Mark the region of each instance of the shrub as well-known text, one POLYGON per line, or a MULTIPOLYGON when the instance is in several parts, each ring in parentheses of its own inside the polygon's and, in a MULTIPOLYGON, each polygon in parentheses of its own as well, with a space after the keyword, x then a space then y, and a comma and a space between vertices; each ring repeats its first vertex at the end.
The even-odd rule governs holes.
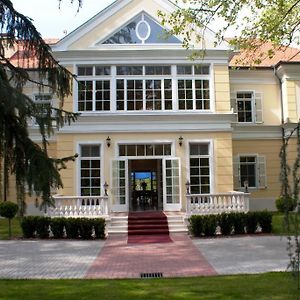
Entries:
POLYGON ((65 226, 67 238, 71 239, 75 239, 78 238, 79 234, 79 225, 80 219, 74 218, 66 218, 66 222, 65 226))
POLYGON ((292 211, 296 208, 296 204, 295 200, 291 197, 287 197, 281 196, 277 198, 275 203, 276 205, 277 210, 280 212, 292 211))
POLYGON ((0 203, 0 216, 4 217, 8 219, 9 235, 10 240, 12 235, 11 230, 11 219, 13 219, 17 213, 18 211, 18 205, 14 203, 9 201, 5 201, 5 202, 0 203))
POLYGON ((230 235, 232 231, 233 227, 233 214, 231 213, 223 213, 219 215, 218 216, 218 223, 220 227, 222 235, 230 235))
POLYGON ((8 219, 13 219, 17 213, 18 211, 18 205, 14 203, 9 201, 5 201, 5 202, 0 203, 0 216, 1 216, 8 219))
POLYGON ((33 216, 25 216, 27 217, 23 217, 21 222, 21 226, 23 234, 23 237, 28 238, 33 238, 35 235, 37 227, 37 218, 39 217, 33 216))
POLYGON ((198 237, 202 236, 203 232, 203 216, 197 215, 192 215, 189 219, 189 230, 192 235, 196 237, 198 237))
POLYGON ((96 240, 97 239, 101 239, 105 238, 105 219, 101 218, 95 218, 97 219, 93 219, 93 223, 95 235, 96 240))
POLYGON ((257 212, 248 212, 246 215, 246 227, 247 233, 248 233, 252 234, 256 232, 258 223, 258 219, 257 212))
POLYGON ((64 218, 52 218, 50 222, 50 226, 53 236, 55 239, 59 239, 64 237, 64 229, 66 221, 66 219, 64 218))
POLYGON ((215 215, 207 215, 203 216, 203 227, 204 235, 207 236, 214 236, 216 234, 217 220, 217 216, 215 215))
POLYGON ((36 232, 38 236, 39 237, 43 239, 44 238, 49 238, 50 228, 49 229, 50 223, 50 217, 43 217, 41 216, 36 218, 36 232))
POLYGON ((244 213, 232 213, 232 220, 234 229, 234 233, 237 234, 244 234, 245 232, 246 218, 246 214, 244 213))
POLYGON ((260 211, 262 212, 257 212, 257 218, 258 224, 259 224, 261 228, 263 233, 271 233, 272 231, 272 213, 268 211, 260 211))
POLYGON ((83 239, 90 239, 92 238, 93 228, 94 221, 90 219, 84 218, 80 218, 82 219, 78 219, 79 233, 80 237, 83 239))

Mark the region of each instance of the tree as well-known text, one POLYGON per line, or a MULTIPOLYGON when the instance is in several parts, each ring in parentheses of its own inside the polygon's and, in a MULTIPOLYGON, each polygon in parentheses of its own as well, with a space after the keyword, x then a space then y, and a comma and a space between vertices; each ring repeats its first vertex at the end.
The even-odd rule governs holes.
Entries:
POLYGON ((181 34, 185 37, 183 43, 186 48, 191 48, 190 41, 193 36, 200 43, 204 33, 214 23, 219 27, 216 32, 215 39, 216 44, 227 38, 228 29, 232 28, 238 32, 238 35, 229 40, 232 45, 249 52, 249 55, 245 55, 243 59, 248 56, 249 60, 243 62, 246 64, 259 64, 262 59, 267 56, 272 57, 276 49, 293 44, 300 45, 300 21, 299 17, 300 13, 300 0, 228 0, 177 0, 178 9, 169 15, 159 12, 162 19, 163 24, 167 24, 171 27, 170 34, 181 34), (267 42, 271 42, 266 50, 262 51, 261 46, 267 42))
MULTIPOLYGON (((34 192, 42 198, 41 209, 54 204, 51 194, 51 188, 58 188, 63 186, 59 172, 60 168, 65 168, 68 161, 75 159, 76 155, 63 158, 50 158, 47 150, 49 137, 55 132, 54 122, 57 129, 76 120, 77 114, 63 110, 63 99, 71 94, 73 75, 53 58, 50 47, 46 43, 28 18, 15 10, 10 0, 0 0, 0 7, 0 129, 0 167, 2 178, 2 185, 1 190, 4 200, 7 200, 8 182, 9 176, 13 175, 15 179, 18 203, 21 216, 25 210, 25 185, 30 193, 34 192), (45 90, 56 95, 59 100, 56 107, 50 105, 46 110, 38 105, 23 92, 28 82, 41 92, 45 90), (28 120, 34 118, 37 122, 41 138, 41 144, 37 144, 30 138, 28 120), (9 49, 18 49, 18 56, 14 63, 6 56, 9 49)), ((81 0, 79 0, 78 5, 81 5, 81 0)))
POLYGON ((18 205, 12 202, 8 201, 0 203, 0 216, 4 217, 8 219, 9 231, 9 238, 10 240, 12 235, 11 226, 11 220, 14 218, 18 211, 18 205))

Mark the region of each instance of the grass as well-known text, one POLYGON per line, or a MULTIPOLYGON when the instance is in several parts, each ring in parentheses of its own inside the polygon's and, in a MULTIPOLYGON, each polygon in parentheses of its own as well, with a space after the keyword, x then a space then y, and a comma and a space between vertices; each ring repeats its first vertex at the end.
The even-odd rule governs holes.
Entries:
POLYGON ((276 234, 285 235, 295 235, 296 232, 295 227, 295 217, 299 218, 298 219, 299 224, 298 229, 298 234, 300 234, 300 217, 298 214, 297 217, 294 213, 290 213, 290 232, 288 232, 288 231, 284 224, 284 214, 282 213, 276 212, 273 214, 272 221, 272 233, 276 234))
POLYGON ((235 299, 241 300, 246 299, 265 300, 270 299, 281 300, 295 299, 296 293, 296 284, 289 273, 267 273, 256 275, 224 276, 183 278, 171 279, 148 279, 126 280, 0 280, 0 299, 11 300, 17 299, 44 300, 54 300, 79 299, 83 300, 96 299, 106 300, 147 299, 155 300, 162 299, 182 300, 186 299, 190 300, 235 299))
MULTIPOLYGON (((8 226, 8 220, 6 219, 0 218, 0 238, 1 240, 5 240, 9 239, 8 226)), ((20 225, 20 218, 15 218, 13 219, 12 220, 12 238, 22 237, 22 231, 20 225)))

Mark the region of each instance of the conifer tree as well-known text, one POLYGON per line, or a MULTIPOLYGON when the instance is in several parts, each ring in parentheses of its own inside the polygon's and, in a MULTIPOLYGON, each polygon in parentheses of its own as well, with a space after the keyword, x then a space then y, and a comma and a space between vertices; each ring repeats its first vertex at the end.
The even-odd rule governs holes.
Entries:
POLYGON ((8 183, 11 176, 15 179, 17 198, 21 216, 25 211, 25 189, 41 198, 41 208, 46 208, 54 203, 50 190, 62 187, 63 184, 58 170, 66 167, 67 162, 75 159, 76 155, 63 158, 56 158, 50 157, 47 150, 49 137, 59 128, 76 120, 77 114, 63 110, 63 99, 71 94, 73 75, 56 61, 52 55, 50 49, 32 23, 30 19, 15 10, 10 0, 0 0, 0 159, 1 181, 0 190, 3 201, 7 200, 8 183), (29 85, 40 92, 46 91, 54 95, 58 100, 55 106, 51 104, 46 107, 41 107, 25 94, 24 89, 29 85), (38 126, 41 139, 41 143, 37 143, 30 137, 30 127, 28 121, 34 119, 38 126), (12 50, 18 53, 17 58, 12 62, 8 54, 12 50))

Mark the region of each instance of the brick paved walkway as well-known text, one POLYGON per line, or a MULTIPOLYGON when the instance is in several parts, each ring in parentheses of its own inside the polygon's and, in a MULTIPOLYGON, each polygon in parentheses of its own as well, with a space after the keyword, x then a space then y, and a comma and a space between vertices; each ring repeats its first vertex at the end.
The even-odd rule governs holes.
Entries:
POLYGON ((185 234, 171 234, 172 243, 154 244, 127 244, 127 236, 114 235, 109 237, 104 247, 86 274, 86 278, 139 278, 141 273, 163 273, 163 277, 179 277, 188 276, 211 275, 217 274, 213 268, 208 262, 197 248, 193 244, 189 237, 185 234))

